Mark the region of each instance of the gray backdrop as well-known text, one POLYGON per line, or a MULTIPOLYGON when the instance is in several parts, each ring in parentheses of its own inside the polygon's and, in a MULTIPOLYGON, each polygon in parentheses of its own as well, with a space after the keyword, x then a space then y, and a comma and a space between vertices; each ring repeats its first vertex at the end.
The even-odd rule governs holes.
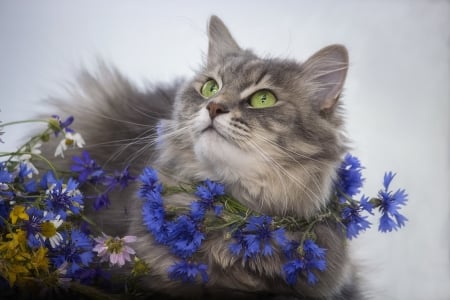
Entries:
MULTIPOLYGON (((200 63, 207 46, 205 26, 209 15, 213 13, 223 18, 240 44, 253 49, 259 54, 304 59, 322 47, 332 43, 343 43, 349 48, 351 62, 344 100, 347 110, 348 132, 354 143, 354 154, 358 155, 366 167, 366 194, 375 194, 380 186, 384 170, 399 172, 394 186, 407 188, 411 201, 404 211, 409 220, 406 228, 388 235, 376 232, 376 226, 351 243, 355 255, 364 266, 368 289, 375 299, 450 299, 449 252, 449 37, 449 1, 233 1, 24 1, 2 0, 0 4, 0 119, 4 122, 28 118, 41 109, 39 100, 50 94, 63 94, 65 85, 72 80, 77 69, 82 66, 93 68, 96 55, 113 63, 140 86, 150 82, 168 81, 181 76, 190 76, 200 63)), ((5 144, 0 144, 0 151, 13 150, 31 127, 6 128, 5 144)))

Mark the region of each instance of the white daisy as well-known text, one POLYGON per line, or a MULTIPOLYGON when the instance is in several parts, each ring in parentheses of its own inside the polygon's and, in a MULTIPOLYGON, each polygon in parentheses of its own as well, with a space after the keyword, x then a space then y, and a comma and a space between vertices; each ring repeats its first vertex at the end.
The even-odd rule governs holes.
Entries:
POLYGON ((31 161, 33 155, 40 155, 41 153, 40 147, 42 146, 42 143, 37 143, 30 149, 30 153, 32 154, 22 154, 18 159, 18 161, 24 163, 27 167, 27 168, 31 170, 32 172, 27 175, 29 176, 27 177, 32 178, 33 173, 37 175, 39 172, 38 170, 31 161))
POLYGON ((77 133, 66 132, 64 137, 60 142, 57 147, 54 154, 55 157, 59 156, 59 155, 64 158, 64 151, 70 146, 81 148, 85 145, 85 142, 81 134, 77 133))
MULTIPOLYGON (((61 220, 59 215, 54 216, 56 217, 46 220, 40 224, 40 232, 38 232, 36 236, 37 238, 41 237, 42 238, 44 242, 48 239, 52 248, 56 248, 61 242, 63 239, 62 235, 58 232, 57 231, 57 230, 61 225, 63 222, 63 220, 61 220)), ((44 220, 47 216, 48 212, 44 211, 44 220)))

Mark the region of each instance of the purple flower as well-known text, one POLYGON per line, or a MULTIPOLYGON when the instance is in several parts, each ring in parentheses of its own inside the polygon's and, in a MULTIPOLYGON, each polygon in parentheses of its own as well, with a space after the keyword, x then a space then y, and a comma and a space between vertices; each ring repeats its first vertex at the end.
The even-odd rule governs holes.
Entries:
POLYGON ((26 212, 30 218, 24 222, 24 226, 27 233, 27 241, 28 245, 32 248, 36 248, 42 245, 43 243, 42 239, 40 239, 38 234, 41 230, 41 225, 44 220, 44 212, 36 207, 32 206, 33 207, 28 208, 26 212))
POLYGON ((188 262, 184 260, 175 264, 170 266, 168 270, 170 279, 175 280, 181 281, 187 283, 195 283, 199 275, 203 283, 206 283, 208 280, 207 269, 207 265, 203 264, 197 264, 188 262))
POLYGON ((202 242, 205 238, 204 234, 198 230, 197 226, 193 220, 187 216, 181 215, 174 221, 167 223, 167 243, 170 248, 172 253, 182 258, 187 258, 192 256, 199 248, 202 242))
POLYGON ((143 223, 152 234, 156 241, 161 244, 167 244, 167 225, 165 221, 165 210, 163 204, 163 199, 160 193, 151 190, 147 190, 149 191, 143 193, 143 197, 145 201, 142 208, 143 223))
POLYGON ((0 201, 11 200, 15 197, 15 196, 14 192, 10 190, 10 186, 9 185, 14 182, 15 176, 7 170, 6 162, 2 162, 1 164, 0 162, 0 201))
POLYGON ((248 220, 243 229, 238 229, 233 236, 236 242, 231 244, 230 245, 230 251, 236 255, 240 255, 241 251, 244 250, 244 259, 254 257, 260 254, 264 256, 269 256, 273 254, 273 244, 274 242, 280 246, 284 246, 287 242, 284 228, 280 228, 272 231, 271 225, 272 221, 271 217, 265 216, 251 216, 248 220))
POLYGON ((104 173, 101 167, 97 165, 97 163, 90 156, 88 151, 83 150, 81 157, 74 156, 72 157, 73 163, 71 166, 71 171, 78 173, 78 180, 81 184, 88 180, 94 184, 102 180, 104 173))
POLYGON ((212 202, 216 197, 224 195, 224 186, 221 184, 209 180, 205 180, 202 185, 197 186, 196 193, 194 194, 202 200, 208 202, 212 202))
MULTIPOLYGON (((0 197, 0 228, 2 228, 4 227, 6 223, 11 210, 11 206, 10 206, 9 202, 4 200, 0 197)), ((1 192, 0 194, 1 196, 1 192)))
POLYGON ((325 250, 317 245, 314 241, 307 239, 299 251, 300 244, 295 241, 291 241, 289 246, 291 253, 287 253, 287 257, 291 259, 283 266, 286 282, 290 285, 295 285, 299 277, 303 277, 311 285, 317 283, 318 279, 314 271, 323 271, 326 269, 325 250))
POLYGON ((19 182, 24 182, 25 177, 32 173, 32 169, 28 168, 27 164, 23 163, 20 163, 18 169, 17 177, 19 180, 19 182))
POLYGON ((143 171, 139 178, 140 178, 142 184, 138 193, 139 196, 143 198, 150 197, 158 197, 153 195, 156 194, 154 193, 159 194, 162 192, 162 185, 158 182, 158 178, 156 170, 152 169, 153 168, 146 167, 143 171))
POLYGON ((92 250, 98 253, 98 256, 101 257, 101 261, 109 261, 111 265, 117 265, 120 267, 124 265, 127 261, 131 261, 131 255, 135 255, 135 251, 130 247, 126 244, 135 242, 138 238, 135 236, 124 236, 123 238, 115 237, 114 238, 103 233, 103 237, 94 238, 97 244, 92 250))
POLYGON ((380 190, 378 194, 379 198, 381 202, 379 208, 383 216, 380 218, 379 231, 384 232, 395 230, 404 226, 407 218, 400 214, 399 210, 402 206, 406 205, 408 195, 404 189, 399 189, 395 192, 390 191, 389 187, 392 181, 396 174, 389 172, 385 173, 383 182, 384 190, 380 190))
POLYGON ((369 197, 362 195, 360 201, 359 206, 360 204, 361 209, 364 210, 373 215, 373 213, 372 211, 374 207, 374 205, 370 202, 369 197))
POLYGON ((52 122, 49 123, 51 127, 54 132, 56 138, 63 129, 66 132, 74 133, 74 129, 73 131, 69 126, 73 123, 74 119, 74 117, 72 116, 70 116, 64 121, 63 122, 59 115, 52 115, 52 118, 56 120, 58 124, 57 126, 51 126, 52 124, 52 122))
POLYGON ((14 176, 8 170, 6 166, 6 163, 2 162, 0 165, 0 189, 3 189, 2 186, 3 185, 7 186, 5 185, 14 181, 14 176))
MULTIPOLYGON (((358 158, 347 153, 338 171, 338 179, 336 185, 338 191, 351 197, 359 193, 364 181, 361 171, 363 168, 358 158)), ((340 199, 341 203, 346 201, 345 197, 341 196, 340 199)))
POLYGON ((107 186, 107 190, 109 191, 113 189, 118 185, 120 186, 120 190, 122 190, 128 186, 130 182, 135 180, 136 178, 129 173, 129 167, 127 167, 121 172, 116 171, 114 172, 114 176, 105 176, 105 178, 102 182, 107 186))
POLYGON ((109 207, 110 203, 109 197, 107 193, 100 193, 96 198, 94 202, 94 207, 95 211, 97 211, 103 208, 105 208, 109 207))
POLYGON ((40 187, 44 190, 51 188, 53 184, 55 184, 58 182, 55 177, 52 171, 47 171, 41 178, 40 183, 40 187))
POLYGON ((167 225, 165 221, 165 211, 163 207, 158 207, 152 208, 150 203, 147 203, 142 207, 143 223, 152 234, 155 240, 160 244, 167 244, 167 225))
POLYGON ((205 214, 207 210, 212 209, 214 210, 216 216, 218 216, 222 213, 223 207, 222 205, 215 205, 216 199, 218 197, 224 195, 224 186, 209 180, 207 180, 201 185, 197 186, 195 195, 201 199, 196 201, 191 204, 191 217, 197 222, 203 222, 205 214))
POLYGON ((355 203, 344 208, 341 213, 342 221, 346 228, 346 234, 348 239, 356 238, 359 235, 360 231, 364 231, 370 227, 371 223, 367 220, 367 216, 361 216, 362 207, 355 203))
POLYGON ((69 264, 68 265, 68 269, 69 275, 73 275, 79 270, 83 267, 87 267, 93 259, 94 255, 92 251, 93 241, 85 234, 78 230, 73 230, 69 233, 65 232, 65 238, 62 245, 53 252, 55 252, 53 260, 54 264, 58 268, 65 263, 69 264))
POLYGON ((45 202, 47 206, 47 208, 51 210, 56 214, 61 216, 61 219, 65 220, 68 212, 76 215, 80 213, 83 208, 83 196, 77 188, 79 183, 70 177, 66 185, 63 185, 63 180, 57 181, 55 185, 50 187, 47 191, 47 197, 45 202))
POLYGON ((26 193, 33 193, 37 192, 37 184, 35 180, 30 180, 26 182, 25 182, 23 187, 26 193))

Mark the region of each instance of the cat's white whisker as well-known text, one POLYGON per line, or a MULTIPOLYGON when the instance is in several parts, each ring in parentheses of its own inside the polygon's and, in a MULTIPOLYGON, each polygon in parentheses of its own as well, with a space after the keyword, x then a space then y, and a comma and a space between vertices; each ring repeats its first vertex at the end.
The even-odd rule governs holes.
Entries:
MULTIPOLYGON (((305 195, 309 198, 308 200, 311 205, 312 203, 314 207, 319 208, 324 200, 322 199, 312 190, 303 182, 296 178, 285 168, 268 154, 265 154, 264 151, 259 151, 260 154, 263 154, 264 159, 272 163, 275 168, 276 168, 292 182, 297 184, 300 188, 306 192, 305 195)), ((248 141, 249 145, 252 145, 253 147, 261 149, 257 144, 252 141, 248 141)), ((289 198, 285 201, 284 205, 288 205, 287 203, 289 198)), ((299 199, 300 202, 303 199, 299 199)))
MULTIPOLYGON (((295 158, 287 149, 286 147, 282 147, 282 146, 259 134, 255 133, 255 137, 261 141, 272 146, 273 149, 278 152, 281 152, 282 156, 289 157, 292 161, 296 163, 296 165, 301 167, 312 180, 318 191, 321 192, 322 187, 320 185, 318 181, 318 178, 314 175, 315 174, 310 172, 306 166, 295 158)), ((305 158, 308 156, 303 156, 301 157, 305 158)))

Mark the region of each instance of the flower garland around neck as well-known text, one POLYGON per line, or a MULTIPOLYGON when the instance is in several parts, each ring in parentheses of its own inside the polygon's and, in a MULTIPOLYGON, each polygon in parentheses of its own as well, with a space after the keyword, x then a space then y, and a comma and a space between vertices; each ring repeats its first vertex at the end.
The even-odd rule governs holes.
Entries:
POLYGON ((142 199, 142 214, 143 224, 157 243, 165 247, 178 259, 167 271, 169 279, 189 283, 203 283, 208 281, 208 267, 197 255, 205 241, 214 233, 221 232, 228 243, 229 254, 243 260, 244 264, 250 261, 282 252, 283 264, 279 266, 287 284, 294 285, 301 279, 311 285, 318 282, 318 273, 327 270, 326 250, 319 245, 315 233, 315 227, 321 223, 335 224, 349 240, 356 238, 361 232, 371 227, 368 217, 377 211, 381 214, 378 230, 382 232, 390 232, 404 226, 407 219, 398 211, 407 203, 407 195, 404 189, 391 190, 391 184, 396 174, 389 172, 385 173, 382 187, 376 196, 371 198, 361 195, 359 200, 353 199, 360 193, 364 181, 360 161, 347 153, 338 171, 338 178, 328 206, 309 219, 263 215, 251 210, 229 195, 222 184, 208 180, 196 185, 167 186, 159 181, 157 171, 147 166, 139 176, 132 175, 127 167, 120 171, 103 169, 85 150, 80 156, 73 156, 70 170, 57 170, 50 159, 42 155, 40 148, 42 144, 54 138, 60 139, 53 155, 64 157, 64 153, 72 148, 82 148, 85 144, 82 135, 71 128, 73 116, 64 120, 55 114, 46 120, 29 120, 0 124, 0 137, 4 127, 17 124, 35 122, 46 124, 42 132, 32 137, 14 152, 0 152, 0 217, 0 291, 8 293, 17 289, 31 286, 45 290, 62 286, 87 295, 99 295, 98 286, 104 289, 113 285, 109 270, 131 264, 131 274, 122 280, 128 283, 121 292, 133 297, 132 281, 135 277, 148 274, 151 267, 137 256, 132 244, 138 239, 134 236, 111 236, 101 230, 94 221, 85 216, 84 209, 88 204, 99 214, 110 206, 109 193, 128 188, 130 183, 139 180, 141 185, 137 195, 142 199), (169 205, 164 199, 178 193, 191 194, 194 199, 187 208, 169 205), (297 240, 289 239, 289 232, 301 232, 301 238, 297 240))
POLYGON ((259 256, 272 256, 276 247, 281 249, 286 262, 281 267, 287 283, 294 286, 300 278, 313 286, 318 280, 316 272, 326 270, 326 250, 317 245, 314 230, 317 224, 328 222, 340 227, 348 239, 356 238, 360 232, 370 228, 371 224, 364 213, 373 214, 376 208, 381 214, 379 231, 388 232, 403 227, 407 220, 398 210, 407 203, 407 195, 404 189, 398 189, 395 193, 389 189, 395 174, 391 172, 384 174, 383 187, 375 198, 362 195, 359 201, 351 198, 359 193, 363 183, 362 168, 359 159, 347 153, 338 171, 339 176, 332 199, 327 207, 310 219, 303 219, 292 217, 282 217, 263 215, 251 210, 232 197, 225 194, 223 184, 207 180, 195 187, 189 186, 178 187, 164 186, 158 179, 157 172, 148 166, 140 176, 141 186, 138 194, 143 201, 142 213, 144 224, 153 236, 156 242, 169 248, 172 254, 179 257, 179 261, 168 269, 170 279, 187 282, 208 281, 207 265, 202 262, 196 262, 195 254, 200 250, 203 241, 208 239, 208 234, 215 231, 226 232, 224 239, 229 241, 229 253, 235 256, 241 257, 244 263, 259 256), (179 192, 194 194, 198 200, 193 200, 189 208, 175 207, 164 203, 164 197, 179 192), (289 240, 286 235, 290 232, 302 232, 301 240, 289 240))

